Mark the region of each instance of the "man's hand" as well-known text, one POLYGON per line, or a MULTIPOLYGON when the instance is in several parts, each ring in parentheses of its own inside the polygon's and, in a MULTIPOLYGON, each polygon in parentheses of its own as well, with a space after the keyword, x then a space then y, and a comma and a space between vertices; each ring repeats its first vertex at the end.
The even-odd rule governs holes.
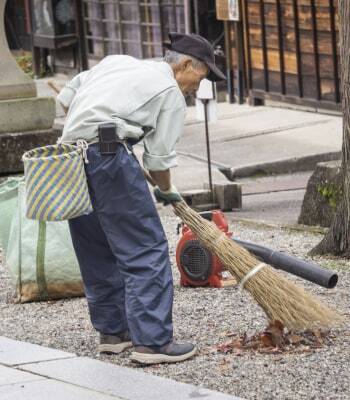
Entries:
POLYGON ((152 184, 157 184, 154 188, 154 194, 156 198, 157 202, 163 203, 163 205, 169 205, 169 204, 182 201, 183 199, 174 185, 171 184, 171 178, 169 169, 164 171, 149 171, 150 176, 153 181, 152 184))
POLYGON ((166 191, 171 187, 171 179, 170 170, 168 169, 169 170, 159 171, 149 171, 149 173, 153 179, 155 183, 160 189, 160 190, 165 192, 166 191))
POLYGON ((171 185, 171 186, 168 190, 164 191, 160 190, 160 189, 157 185, 154 189, 154 194, 156 198, 157 202, 163 203, 164 206, 174 203, 182 201, 183 199, 178 191, 174 185, 171 185))

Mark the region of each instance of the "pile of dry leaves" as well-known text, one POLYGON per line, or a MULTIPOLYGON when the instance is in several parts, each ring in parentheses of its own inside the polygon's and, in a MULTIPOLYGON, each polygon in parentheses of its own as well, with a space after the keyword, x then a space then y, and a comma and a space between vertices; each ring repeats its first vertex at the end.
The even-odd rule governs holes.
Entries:
POLYGON ((245 333, 241 335, 230 333, 225 334, 226 337, 232 337, 229 341, 216 346, 210 350, 227 354, 232 353, 239 356, 244 350, 252 350, 261 353, 277 354, 284 353, 300 353, 309 352, 321 347, 330 340, 330 333, 328 332, 317 330, 312 330, 295 333, 286 331, 286 329, 280 321, 272 321, 263 332, 250 336, 245 333))

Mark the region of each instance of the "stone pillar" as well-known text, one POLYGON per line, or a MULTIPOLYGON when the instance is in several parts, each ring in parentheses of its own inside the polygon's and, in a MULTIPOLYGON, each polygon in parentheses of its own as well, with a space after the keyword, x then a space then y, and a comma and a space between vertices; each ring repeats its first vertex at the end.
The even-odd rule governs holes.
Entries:
POLYGON ((35 82, 19 68, 8 47, 5 32, 5 22, 4 17, 6 2, 8 0, 0 0, 0 118, 0 174, 19 172, 23 170, 21 159, 22 153, 31 148, 55 142, 55 135, 52 131, 52 126, 55 115, 55 102, 53 98, 37 97, 35 82))
POLYGON ((34 83, 18 66, 15 60, 11 54, 8 47, 5 33, 4 14, 5 12, 6 0, 0 0, 0 52, 1 56, 0 61, 0 100, 4 100, 20 98, 36 97, 36 88, 34 83))

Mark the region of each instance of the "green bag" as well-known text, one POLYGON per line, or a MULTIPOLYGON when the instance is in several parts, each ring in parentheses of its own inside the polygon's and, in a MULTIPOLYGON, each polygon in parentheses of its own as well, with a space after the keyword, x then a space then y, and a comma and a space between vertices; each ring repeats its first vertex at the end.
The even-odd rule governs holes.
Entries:
MULTIPOLYGON (((12 210, 7 210, 12 217, 7 244, 5 248, 5 262, 9 270, 12 281, 16 289, 16 300, 22 303, 26 302, 80 296, 84 296, 84 290, 80 272, 72 244, 67 221, 55 222, 50 222, 30 220, 25 216, 26 208, 25 184, 22 180, 17 183, 18 195, 12 203, 12 210)), ((0 198, 0 214, 2 219, 3 205, 0 198)), ((6 240, 2 239, 2 243, 6 244, 6 240)))
POLYGON ((17 206, 18 186, 21 181, 23 181, 23 177, 13 177, 8 179, 0 185, 0 245, 5 253, 7 249, 9 234, 12 220, 14 215, 16 211, 17 206))

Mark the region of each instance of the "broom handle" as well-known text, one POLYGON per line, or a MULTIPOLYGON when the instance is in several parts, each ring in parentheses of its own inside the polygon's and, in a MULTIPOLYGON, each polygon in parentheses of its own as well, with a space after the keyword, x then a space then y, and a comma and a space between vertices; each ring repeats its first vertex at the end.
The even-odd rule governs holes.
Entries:
MULTIPOLYGON (((149 172, 142 167, 141 167, 143 171, 144 175, 146 179, 153 187, 157 186, 157 184, 150 174, 149 173, 149 172)), ((186 204, 184 200, 183 200, 179 202, 171 203, 171 204, 173 207, 175 211, 177 207, 177 204, 181 203, 185 203, 186 204)))
POLYGON ((58 87, 55 82, 54 82, 50 80, 50 81, 47 82, 47 85, 51 87, 55 92, 57 95, 61 90, 63 88, 58 87))

